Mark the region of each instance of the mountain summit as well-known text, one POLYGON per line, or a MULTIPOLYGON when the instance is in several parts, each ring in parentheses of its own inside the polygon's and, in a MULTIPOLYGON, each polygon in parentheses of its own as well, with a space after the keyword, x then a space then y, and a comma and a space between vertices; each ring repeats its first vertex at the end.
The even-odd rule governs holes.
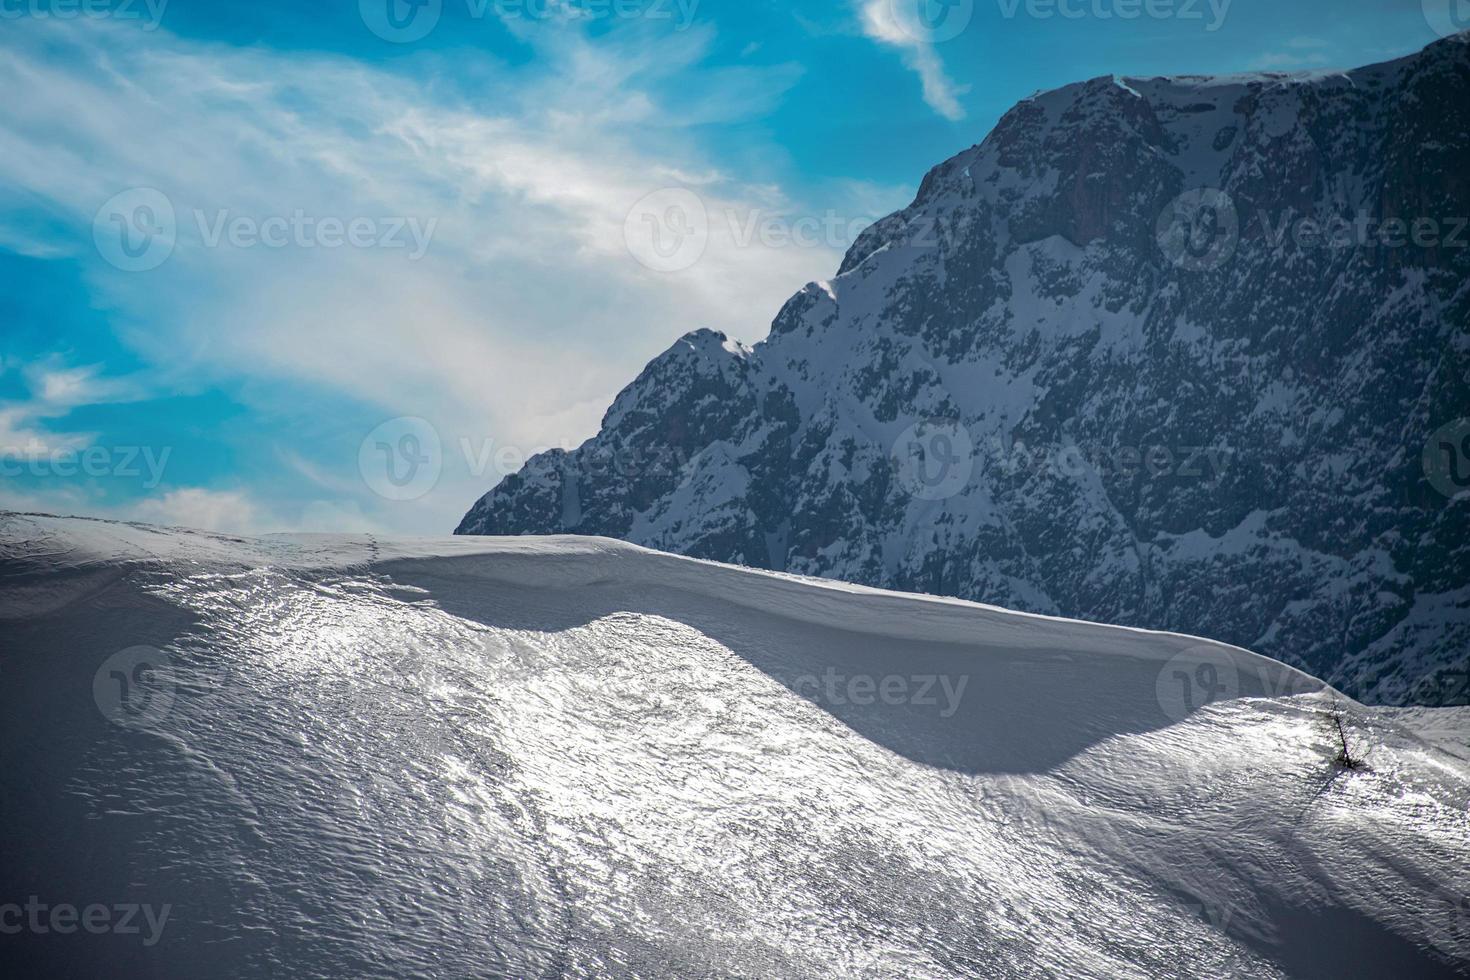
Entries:
POLYGON ((685 335, 617 396, 596 436, 574 451, 540 454, 481 498, 461 521, 458 534, 576 533, 609 536, 683 554, 1076 617, 1211 636, 1300 665, 1362 700, 1464 703, 1470 631, 1470 73, 1470 34, 1458 34, 1401 60, 1345 72, 1166 78, 1101 77, 1037 95, 1013 107, 985 140, 928 172, 912 204, 863 231, 830 281, 806 285, 780 309, 765 340, 748 349, 708 330, 685 335))

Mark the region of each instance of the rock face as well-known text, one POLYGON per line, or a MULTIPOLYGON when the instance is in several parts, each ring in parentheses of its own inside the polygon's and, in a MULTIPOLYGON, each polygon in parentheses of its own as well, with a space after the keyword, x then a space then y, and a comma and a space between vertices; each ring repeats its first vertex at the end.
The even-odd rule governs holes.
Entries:
POLYGON ((469 534, 597 533, 689 555, 1096 620, 1208 635, 1296 663, 1365 701, 1465 703, 1470 695, 1470 42, 1461 33, 1401 60, 1344 73, 1164 78, 1099 78, 1035 96, 1014 107, 984 141, 928 172, 912 205, 864 231, 831 281, 806 285, 777 315, 767 339, 749 348, 704 329, 681 338, 617 396, 596 436, 574 451, 543 453, 478 500, 457 530, 469 534))

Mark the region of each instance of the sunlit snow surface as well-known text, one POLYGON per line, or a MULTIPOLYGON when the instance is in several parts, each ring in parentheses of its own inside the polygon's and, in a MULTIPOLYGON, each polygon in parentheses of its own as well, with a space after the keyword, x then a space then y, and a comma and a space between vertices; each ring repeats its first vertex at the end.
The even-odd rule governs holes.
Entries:
POLYGON ((366 537, 275 537, 253 540, 91 521, 0 514, 0 705, 4 715, 0 902, 169 904, 171 917, 151 947, 135 934, 0 934, 0 959, 45 976, 1062 976, 1455 976, 1470 960, 1470 761, 1272 661, 1191 638, 1106 627, 729 568, 582 537, 378 542, 366 537), (908 693, 862 705, 821 687, 829 668, 840 680, 900 678, 908 693), (1335 766, 1334 699, 1365 770, 1335 766), (131 675, 137 645, 156 648, 151 671, 131 675), (1183 683, 1216 685, 1214 696, 1182 695, 1183 683))

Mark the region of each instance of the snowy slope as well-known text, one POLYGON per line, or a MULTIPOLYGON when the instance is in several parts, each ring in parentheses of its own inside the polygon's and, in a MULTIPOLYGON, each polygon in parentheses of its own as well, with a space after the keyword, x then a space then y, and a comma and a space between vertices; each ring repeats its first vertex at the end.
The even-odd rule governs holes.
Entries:
POLYGON ((1364 701, 1462 705, 1470 701, 1470 493, 1440 470, 1441 445, 1470 433, 1470 35, 1461 33, 1409 57, 1348 72, 1169 78, 1101 77, 1033 96, 1011 109, 984 141, 929 171, 912 205, 865 230, 830 281, 806 285, 776 316, 767 339, 746 349, 707 329, 684 336, 618 395, 596 436, 575 451, 542 454, 482 497, 458 526, 462 534, 592 533, 704 558, 983 601, 1012 608, 1210 636, 1268 653, 1309 670, 1364 701), (1423 247, 1389 231, 1393 221, 1431 223, 1423 247), (1191 250, 1172 231, 1201 231, 1191 250))
POLYGON ((1218 643, 716 565, 595 538, 462 538, 396 542, 344 536, 237 538, 149 526, 0 514, 0 751, 5 901, 144 903, 171 913, 152 946, 135 935, 0 935, 0 955, 26 975, 297 976, 1447 976, 1470 965, 1470 764, 1286 666, 1218 643), (1339 769, 1329 711, 1336 700, 1362 770, 1339 769))

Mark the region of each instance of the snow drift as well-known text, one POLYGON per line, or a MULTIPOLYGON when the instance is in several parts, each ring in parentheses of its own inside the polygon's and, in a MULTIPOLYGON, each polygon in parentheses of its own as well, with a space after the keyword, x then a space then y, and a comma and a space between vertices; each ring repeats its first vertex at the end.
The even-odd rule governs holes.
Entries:
POLYGON ((1 944, 23 974, 197 976, 1207 976, 1453 976, 1469 963, 1470 763, 1300 672, 1243 650, 1179 635, 1104 626, 706 563, 597 538, 466 538, 384 542, 365 536, 234 537, 107 522, 0 514, 0 716, 3 720, 1 944), (26 904, 168 908, 157 933, 56 928, 26 904), (1334 705, 1358 769, 1340 766, 1334 705))

